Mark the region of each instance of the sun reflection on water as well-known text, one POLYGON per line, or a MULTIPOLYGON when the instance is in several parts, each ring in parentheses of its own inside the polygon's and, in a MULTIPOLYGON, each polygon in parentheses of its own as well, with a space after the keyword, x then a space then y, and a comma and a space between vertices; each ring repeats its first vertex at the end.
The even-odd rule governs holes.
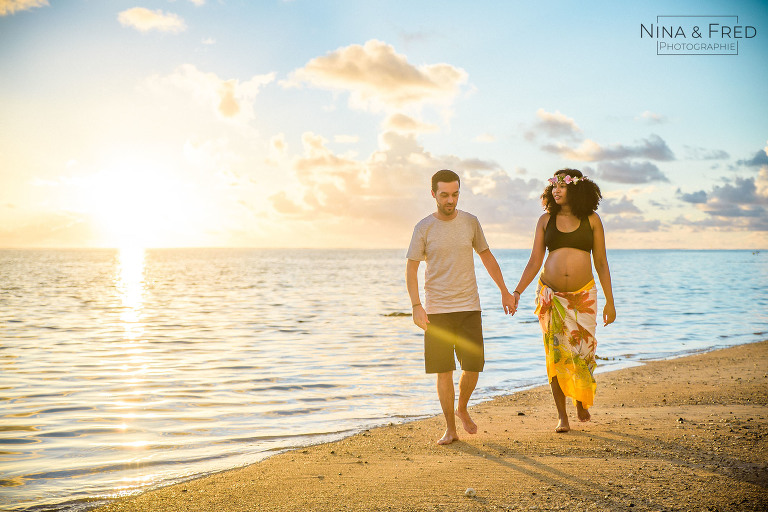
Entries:
POLYGON ((131 248, 120 248, 118 256, 119 263, 116 281, 116 286, 119 293, 123 308, 120 318, 124 328, 126 339, 130 341, 138 339, 144 333, 144 328, 141 317, 143 307, 145 280, 144 276, 145 268, 145 250, 141 248, 129 247, 131 248))
POLYGON ((117 270, 115 284, 122 306, 120 320, 124 333, 122 348, 124 355, 123 363, 120 367, 123 376, 121 383, 129 388, 112 404, 117 408, 116 415, 121 421, 120 426, 122 434, 114 444, 129 452, 124 454, 126 464, 137 464, 135 470, 137 474, 127 479, 136 485, 144 479, 150 477, 137 465, 142 456, 135 451, 143 452, 151 443, 140 426, 142 418, 146 416, 141 410, 145 399, 145 391, 143 387, 145 376, 149 371, 149 363, 144 343, 145 325, 143 319, 145 284, 145 248, 129 247, 119 249, 117 270))

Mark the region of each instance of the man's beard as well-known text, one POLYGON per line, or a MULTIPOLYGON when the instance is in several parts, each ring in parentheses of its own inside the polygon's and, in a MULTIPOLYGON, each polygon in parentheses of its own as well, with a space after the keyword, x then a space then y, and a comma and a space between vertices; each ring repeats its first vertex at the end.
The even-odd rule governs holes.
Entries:
POLYGON ((455 213, 456 205, 454 204, 449 207, 445 206, 446 205, 440 206, 438 206, 438 209, 442 215, 447 216, 448 216, 452 215, 454 211, 455 213))

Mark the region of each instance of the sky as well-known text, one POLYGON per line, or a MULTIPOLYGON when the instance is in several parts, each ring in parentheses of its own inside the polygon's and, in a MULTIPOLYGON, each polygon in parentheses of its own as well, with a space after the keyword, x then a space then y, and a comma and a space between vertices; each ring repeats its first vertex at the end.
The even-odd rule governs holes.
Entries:
POLYGON ((762 1, 529 2, 521 1, 169 0, 0 0, 0 247, 162 247, 407 248, 415 223, 435 210, 429 179, 438 169, 451 168, 462 177, 459 208, 478 216, 492 248, 529 248, 542 209, 539 197, 548 179, 558 168, 579 168, 599 185, 604 196, 599 208, 608 248, 768 249, 768 6, 762 1))

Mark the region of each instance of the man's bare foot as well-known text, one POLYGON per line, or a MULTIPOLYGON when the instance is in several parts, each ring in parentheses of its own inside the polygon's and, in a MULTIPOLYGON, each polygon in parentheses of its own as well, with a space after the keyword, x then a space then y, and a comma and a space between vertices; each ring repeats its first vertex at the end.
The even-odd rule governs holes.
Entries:
POLYGON ((437 445, 447 445, 459 440, 458 434, 454 431, 453 432, 446 430, 446 431, 443 437, 437 441, 437 445))
POLYGON ((456 416, 461 420, 463 427, 465 431, 471 434, 475 434, 478 430, 477 426, 471 418, 468 411, 463 411, 456 410, 456 416))
POLYGON ((581 405, 581 402, 577 402, 576 406, 577 410, 577 415, 579 419, 581 422, 585 422, 590 421, 591 417, 591 416, 588 410, 581 405))
POLYGON ((567 419, 563 420, 560 420, 555 430, 556 433, 565 433, 570 431, 570 428, 569 423, 567 419))

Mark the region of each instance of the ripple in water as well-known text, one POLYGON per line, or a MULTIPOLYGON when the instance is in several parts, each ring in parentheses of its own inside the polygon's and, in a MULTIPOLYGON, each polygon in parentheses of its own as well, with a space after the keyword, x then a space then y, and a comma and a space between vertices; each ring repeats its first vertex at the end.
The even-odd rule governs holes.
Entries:
MULTIPOLYGON (((90 505, 82 499, 135 491, 253 462, 287 448, 338 438, 365 427, 439 413, 432 377, 423 374, 422 339, 409 314, 404 282, 404 251, 240 250, 32 251, 0 250, 0 302, 3 306, 0 354, 0 464, 0 507, 11 510, 42 506, 74 511, 90 505)), ((763 339, 768 329, 766 307, 744 315, 743 304, 765 304, 768 270, 764 255, 743 251, 612 251, 609 255, 619 318, 615 325, 598 329, 598 352, 604 370, 652 359, 763 339), (741 282, 748 287, 723 286, 741 282)), ((545 382, 540 335, 529 288, 515 317, 504 317, 498 304, 499 293, 477 259, 488 363, 474 398, 479 400, 545 382)), ((515 281, 528 259, 528 251, 494 251, 509 282, 515 281)))

